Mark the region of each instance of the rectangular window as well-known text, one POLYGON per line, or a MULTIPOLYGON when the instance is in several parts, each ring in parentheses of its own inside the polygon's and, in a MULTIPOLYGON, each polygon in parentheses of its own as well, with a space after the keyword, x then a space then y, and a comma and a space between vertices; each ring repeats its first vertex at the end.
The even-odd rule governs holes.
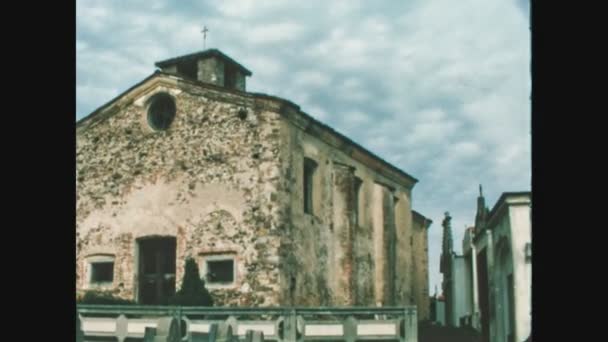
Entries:
POLYGON ((178 74, 182 75, 183 77, 195 80, 197 79, 198 69, 198 64, 196 60, 191 60, 193 61, 185 62, 180 63, 182 64, 177 64, 177 70, 178 74))
POLYGON ((304 212, 309 214, 313 214, 313 206, 314 184, 314 175, 316 171, 317 167, 317 163, 313 160, 308 158, 304 158, 304 163, 303 167, 304 171, 303 180, 303 186, 304 212))
POLYGON ((203 264, 203 272, 206 283, 211 288, 216 287, 230 287, 236 284, 236 271, 234 255, 214 255, 205 257, 203 264))
POLYGON ((113 276, 114 262, 92 262, 91 265, 91 277, 90 279, 91 283, 111 283, 113 280, 113 276))
POLYGON ((114 278, 114 271, 115 259, 113 255, 105 254, 107 255, 100 254, 95 255, 86 256, 86 274, 85 278, 87 281, 85 287, 90 288, 108 287, 112 285, 114 278))
POLYGON ((210 283, 217 283, 221 284, 232 283, 234 280, 234 260, 216 260, 214 261, 207 261, 207 278, 210 283))

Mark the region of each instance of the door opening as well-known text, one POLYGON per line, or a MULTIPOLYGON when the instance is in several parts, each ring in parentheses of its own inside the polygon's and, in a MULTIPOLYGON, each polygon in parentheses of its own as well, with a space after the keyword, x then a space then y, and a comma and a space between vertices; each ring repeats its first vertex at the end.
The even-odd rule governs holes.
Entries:
POLYGON ((144 238, 138 241, 139 245, 139 288, 138 303, 152 305, 164 305, 168 304, 168 299, 175 294, 176 245, 176 237, 153 237, 151 238, 144 238))

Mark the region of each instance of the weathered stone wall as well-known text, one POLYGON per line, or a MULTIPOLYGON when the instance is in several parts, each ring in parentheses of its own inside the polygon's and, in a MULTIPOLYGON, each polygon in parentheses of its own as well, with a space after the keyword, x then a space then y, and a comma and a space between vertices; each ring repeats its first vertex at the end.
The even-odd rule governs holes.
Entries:
POLYGON ((286 122, 288 134, 283 144, 289 162, 285 174, 288 175, 290 200, 288 233, 283 237, 281 278, 285 280, 282 290, 286 303, 298 305, 375 305, 408 304, 411 279, 408 268, 411 263, 411 249, 403 243, 411 233, 411 208, 409 200, 409 190, 342 152, 308 131, 303 125, 295 120, 286 122), (318 164, 313 181, 313 214, 303 213, 303 194, 304 158, 311 158, 318 164), (355 178, 363 181, 359 192, 358 221, 355 215, 355 178), (377 182, 388 185, 380 198, 374 195, 377 182), (404 199, 394 208, 393 197, 404 199))
POLYGON ((412 245, 412 235, 414 234, 411 204, 411 191, 405 190, 395 193, 396 202, 394 205, 395 209, 396 225, 395 244, 396 248, 395 285, 395 304, 410 305, 414 305, 413 279, 411 275, 414 262, 414 254, 417 252, 412 245))
MULTIPOLYGON (((372 195, 372 190, 376 183, 363 181, 359 193, 359 218, 358 223, 355 227, 354 238, 354 256, 353 260, 355 277, 356 281, 355 286, 355 305, 362 305, 375 306, 376 302, 374 298, 375 285, 375 277, 374 277, 376 266, 374 255, 374 232, 372 228, 372 210, 374 206, 372 195)), ((359 170, 359 177, 363 176, 362 170, 359 170)))
MULTIPOLYGON (((80 122, 77 131, 77 285, 80 291, 87 287, 87 256, 103 254, 116 257, 114 282, 108 287, 121 297, 137 299, 138 239, 153 236, 176 237, 176 286, 180 287, 185 257, 193 256, 201 264, 208 254, 229 253, 236 259, 236 284, 230 288, 211 289, 219 305, 405 305, 413 302, 413 267, 411 189, 416 180, 404 180, 384 164, 341 140, 324 128, 312 127, 293 105, 279 99, 260 94, 246 94, 201 85, 160 74, 145 82, 94 117, 80 122), (176 98, 177 110, 175 121, 166 132, 154 132, 146 122, 146 100, 157 91, 169 92, 176 98), (314 177, 313 214, 304 213, 303 200, 304 157, 315 160, 318 166, 314 177), (354 190, 359 180, 361 184, 358 193, 354 190)), ((219 70, 219 66, 209 64, 198 68, 219 70)))
POLYGON ((430 303, 428 285, 429 287, 428 268, 428 229, 429 221, 420 216, 415 215, 413 223, 414 225, 412 242, 413 254, 413 266, 412 270, 413 274, 413 289, 415 304, 417 305, 418 319, 423 320, 429 319, 430 315, 430 303))
POLYGON ((211 291, 221 305, 274 305, 280 302, 278 260, 282 215, 279 200, 287 195, 282 193, 279 135, 281 120, 268 101, 179 82, 167 76, 160 76, 142 85, 106 112, 116 112, 111 115, 102 113, 79 123, 77 129, 77 290, 87 288, 86 269, 88 256, 99 254, 115 255, 114 282, 109 288, 122 298, 135 299, 137 288, 137 239, 149 236, 172 236, 177 238, 176 288, 180 287, 185 257, 193 256, 200 262, 209 253, 230 252, 238 255, 236 287, 211 291), (146 99, 157 91, 169 91, 175 98, 177 109, 175 120, 167 131, 155 132, 146 123, 146 99), (241 107, 246 109, 248 115, 244 118, 238 114, 241 107))

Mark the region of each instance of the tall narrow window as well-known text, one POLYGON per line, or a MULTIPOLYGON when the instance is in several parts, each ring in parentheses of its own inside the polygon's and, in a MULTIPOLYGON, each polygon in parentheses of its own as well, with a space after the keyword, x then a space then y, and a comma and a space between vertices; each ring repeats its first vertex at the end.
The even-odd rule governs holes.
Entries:
POLYGON ((397 229, 397 228, 401 223, 399 219, 401 216, 399 212, 399 206, 400 206, 399 202, 399 198, 395 196, 393 196, 393 211, 395 232, 397 229))
POLYGON ((361 189, 362 183, 363 183, 361 179, 357 177, 355 177, 354 184, 354 204, 353 202, 354 215, 355 225, 359 225, 362 220, 361 218, 362 212, 362 207, 361 209, 362 204, 361 197, 361 189))
POLYGON ((308 158, 304 158, 304 163, 303 168, 304 172, 303 181, 304 212, 309 214, 313 214, 313 205, 314 177, 317 167, 317 163, 313 160, 308 158))

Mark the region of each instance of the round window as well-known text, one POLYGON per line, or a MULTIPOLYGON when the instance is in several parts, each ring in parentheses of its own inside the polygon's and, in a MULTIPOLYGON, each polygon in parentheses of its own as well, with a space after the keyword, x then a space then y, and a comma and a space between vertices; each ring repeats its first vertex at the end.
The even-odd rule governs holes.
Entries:
POLYGON ((149 125, 156 130, 165 130, 169 127, 173 120, 175 116, 176 110, 176 106, 174 101, 172 97, 165 93, 160 93, 153 96, 150 100, 150 104, 148 108, 148 113, 147 117, 149 125))

